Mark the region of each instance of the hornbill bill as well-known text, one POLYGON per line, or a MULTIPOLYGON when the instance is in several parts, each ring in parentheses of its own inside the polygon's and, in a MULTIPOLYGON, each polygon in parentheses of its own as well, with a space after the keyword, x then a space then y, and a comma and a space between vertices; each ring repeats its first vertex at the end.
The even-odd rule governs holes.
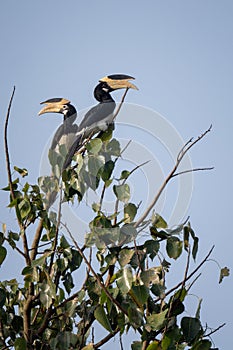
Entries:
POLYGON ((47 113, 58 113, 63 114, 63 122, 56 131, 52 141, 50 149, 55 151, 59 154, 59 146, 65 145, 68 151, 73 143, 77 132, 78 128, 77 124, 74 124, 75 120, 77 116, 77 112, 74 106, 70 102, 69 100, 62 98, 52 98, 47 100, 40 103, 45 105, 40 111, 37 115, 41 115, 47 113))
POLYGON ((94 92, 94 97, 99 103, 88 111, 81 122, 78 128, 76 135, 76 139, 71 147, 64 162, 63 169, 65 169, 71 164, 74 154, 82 147, 84 142, 100 131, 106 131, 110 125, 112 125, 114 121, 114 111, 116 104, 112 97, 110 93, 118 89, 127 89, 131 88, 136 90, 138 88, 128 80, 135 79, 129 75, 119 74, 113 74, 105 77, 99 80, 99 84, 95 87, 94 92))

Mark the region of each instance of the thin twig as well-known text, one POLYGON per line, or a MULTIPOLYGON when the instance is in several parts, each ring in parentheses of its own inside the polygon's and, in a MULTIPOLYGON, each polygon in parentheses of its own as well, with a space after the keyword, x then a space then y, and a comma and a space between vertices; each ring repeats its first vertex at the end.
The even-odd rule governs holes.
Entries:
POLYGON ((75 240, 71 232, 65 224, 64 226, 73 242, 84 261, 92 273, 100 287, 105 293, 108 297, 124 314, 128 316, 128 313, 116 299, 110 294, 108 290, 102 282, 100 278, 93 268, 92 265, 90 265, 88 260, 83 252, 75 240))
POLYGON ((188 253, 186 266, 184 276, 183 283, 182 281, 181 291, 184 289, 186 280, 187 280, 187 277, 190 264, 190 255, 191 251, 190 249, 190 245, 188 245, 188 253))
POLYGON ((190 284, 187 289, 187 292, 189 292, 189 291, 192 287, 194 284, 198 279, 201 275, 201 274, 200 272, 190 284))
MULTIPOLYGON (((201 267, 208 259, 210 255, 211 255, 213 250, 215 246, 213 245, 212 247, 206 256, 196 268, 187 276, 185 282, 189 280, 192 276, 196 274, 196 273, 201 267)), ((165 296, 167 296, 180 287, 184 282, 184 280, 183 280, 180 282, 175 286, 165 293, 165 296)), ((160 297, 155 300, 155 303, 159 301, 161 299, 160 297)))
POLYGON ((53 270, 53 263, 56 250, 58 241, 59 228, 61 223, 61 215, 62 197, 62 186, 60 189, 60 196, 59 200, 58 213, 56 229, 54 241, 53 246, 53 251, 51 255, 49 270, 49 274, 51 275, 53 270))
POLYGON ((226 325, 226 323, 224 323, 222 324, 212 331, 210 333, 206 334, 205 333, 205 337, 209 337, 210 336, 226 325))
MULTIPOLYGON (((8 179, 11 196, 12 201, 13 200, 15 199, 15 195, 13 185, 12 177, 11 172, 10 159, 8 141, 8 135, 7 137, 8 131, 8 127, 11 109, 12 104, 15 92, 15 87, 14 85, 12 94, 9 103, 5 122, 4 131, 4 144, 5 150, 6 164, 8 179)), ((25 229, 20 220, 17 214, 18 209, 16 206, 16 213, 18 224, 20 228, 22 234, 22 238, 24 251, 24 255, 27 265, 30 265, 30 260, 28 246, 27 238, 25 233, 25 229)))
POLYGON ((119 113, 123 103, 124 103, 125 98, 129 89, 130 88, 126 88, 126 89, 118 106, 114 114, 113 120, 116 118, 119 113))
POLYGON ((12 200, 15 199, 15 194, 14 194, 12 178, 11 173, 10 160, 8 142, 8 138, 7 136, 9 119, 10 117, 10 113, 14 95, 15 93, 15 87, 14 85, 13 90, 8 107, 5 123, 4 132, 4 142, 5 150, 6 162, 7 172, 10 190, 12 198, 12 200))
POLYGON ((174 178, 174 177, 189 173, 199 171, 207 171, 212 170, 215 168, 213 167, 204 167, 202 168, 195 168, 187 170, 186 170, 179 172, 175 173, 177 174, 172 175, 172 178, 174 178))
POLYGON ((96 349, 100 348, 100 346, 104 345, 106 343, 117 334, 120 330, 121 329, 117 328, 111 333, 110 333, 105 337, 97 343, 95 344, 93 344, 93 348, 96 349))
MULTIPOLYGON (((137 221, 134 226, 136 228, 144 221, 158 201, 160 197, 168 183, 174 176, 182 160, 188 151, 198 142, 203 138, 205 137, 205 135, 211 131, 212 125, 206 130, 206 131, 195 139, 195 140, 191 139, 182 147, 177 156, 176 162, 173 168, 165 179, 160 188, 158 192, 154 197, 147 209, 145 211, 137 221)), ((190 170, 187 171, 190 172, 190 170)))
MULTIPOLYGON (((130 171, 128 175, 123 181, 121 185, 124 185, 128 179, 130 175, 136 171, 136 170, 150 162, 151 161, 146 161, 138 165, 130 171)), ((114 225, 116 225, 117 221, 117 215, 119 203, 119 199, 117 198, 115 203, 115 207, 114 214, 115 214, 114 225)))

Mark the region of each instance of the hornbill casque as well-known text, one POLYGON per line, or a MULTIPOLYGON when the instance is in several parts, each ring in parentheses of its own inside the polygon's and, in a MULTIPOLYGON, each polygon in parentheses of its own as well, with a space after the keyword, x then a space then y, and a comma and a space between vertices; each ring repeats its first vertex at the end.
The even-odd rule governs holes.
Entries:
POLYGON ((95 134, 101 131, 106 131, 110 125, 112 125, 114 121, 114 110, 116 106, 115 102, 110 94, 112 92, 119 89, 127 89, 131 88, 137 90, 138 88, 128 80, 136 79, 131 76, 123 74, 114 74, 105 77, 99 80, 99 84, 95 87, 94 92, 94 97, 99 103, 88 111, 81 122, 76 133, 76 139, 68 152, 63 166, 63 170, 67 168, 71 163, 74 155, 83 145, 85 141, 90 138, 95 134))
POLYGON ((63 114, 63 122, 56 131, 52 141, 50 149, 59 153, 59 146, 65 145, 68 151, 72 145, 76 137, 76 134, 78 130, 78 125, 74 123, 77 116, 77 112, 74 106, 70 102, 70 101, 64 98, 52 98, 47 100, 40 103, 45 105, 40 111, 37 115, 41 115, 47 113, 58 113, 63 114))

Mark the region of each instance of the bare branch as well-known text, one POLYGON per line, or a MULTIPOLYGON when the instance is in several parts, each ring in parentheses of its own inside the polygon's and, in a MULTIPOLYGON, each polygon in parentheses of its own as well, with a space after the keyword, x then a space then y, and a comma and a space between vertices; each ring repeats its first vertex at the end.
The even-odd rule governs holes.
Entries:
POLYGON ((62 187, 61 185, 60 192, 60 196, 59 200, 58 213, 56 229, 55 236, 53 244, 53 251, 51 255, 51 257, 49 269, 49 273, 50 275, 52 274, 52 270, 54 258, 57 246, 58 241, 58 237, 59 229, 61 222, 61 215, 62 197, 62 187))
POLYGON ((113 120, 115 120, 115 119, 119 113, 123 103, 124 103, 125 98, 129 89, 130 88, 126 88, 126 89, 119 104, 115 113, 114 114, 113 120))
POLYGON ((8 107, 5 123, 4 132, 4 140, 5 152, 6 162, 7 172, 10 190, 12 198, 13 199, 15 199, 15 196, 13 188, 12 178, 11 173, 10 160, 8 142, 8 138, 7 136, 9 119, 10 117, 10 113, 14 95, 15 93, 15 87, 14 85, 13 90, 8 107))
MULTIPOLYGON (((143 162, 144 163, 138 165, 130 171, 127 177, 123 180, 122 185, 124 185, 128 179, 130 175, 138 169, 143 166, 149 162, 151 161, 147 161, 143 162)), ((116 225, 117 221, 117 215, 119 203, 119 199, 117 197, 115 204, 115 208, 114 212, 115 214, 114 225, 116 225)))
POLYGON ((121 329, 117 328, 111 333, 110 333, 105 337, 97 343, 95 344, 93 344, 93 348, 96 349, 100 348, 100 346, 104 345, 106 343, 117 334, 120 330, 121 329))
POLYGON ((210 336, 226 325, 226 323, 224 323, 222 324, 215 329, 210 332, 207 334, 205 334, 205 337, 209 337, 210 336))
POLYGON ((176 173, 177 170, 182 160, 188 151, 197 143, 203 138, 205 137, 205 135, 211 131, 212 125, 206 130, 206 131, 195 139, 191 139, 187 141, 183 147, 182 147, 177 156, 176 162, 173 168, 165 179, 160 188, 158 192, 153 199, 148 207, 142 215, 137 221, 134 226, 136 228, 144 221, 158 201, 161 195, 166 187, 168 183, 174 176, 187 172, 194 171, 198 171, 193 169, 192 170, 188 170, 178 173, 176 173))
MULTIPOLYGON (((177 289, 181 286, 182 286, 184 282, 188 281, 192 276, 196 274, 196 273, 208 259, 210 255, 211 255, 213 250, 215 246, 213 245, 212 247, 206 256, 196 268, 186 277, 186 279, 180 282, 175 286, 168 291, 166 292, 165 296, 167 296, 177 289)), ((157 298, 155 301, 155 303, 159 301, 160 299, 161 298, 157 298)))
POLYGON ((173 178, 177 176, 178 176, 189 173, 200 171, 207 171, 212 170, 215 168, 213 167, 205 167, 201 168, 195 168, 187 170, 186 170, 179 172, 175 173, 172 177, 173 178))
MULTIPOLYGON (((15 87, 14 85, 12 94, 9 103, 6 117, 5 121, 4 132, 4 145, 5 149, 6 165, 7 172, 10 191, 11 195, 11 199, 13 200, 15 199, 15 195, 13 187, 13 183, 11 173, 10 159, 8 141, 8 135, 7 137, 8 131, 8 127, 11 109, 12 104, 15 92, 15 87)), ((24 252, 24 256, 27 264, 30 265, 30 258, 29 254, 27 238, 25 232, 25 228, 22 224, 17 214, 17 218, 18 224, 22 233, 22 237, 24 252)), ((17 209, 16 207, 16 211, 17 213, 17 209)))

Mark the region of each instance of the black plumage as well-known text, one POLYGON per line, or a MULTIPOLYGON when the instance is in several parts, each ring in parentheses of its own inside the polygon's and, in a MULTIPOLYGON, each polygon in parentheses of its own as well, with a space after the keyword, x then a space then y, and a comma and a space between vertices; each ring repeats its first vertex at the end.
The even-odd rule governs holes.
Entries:
POLYGON ((39 113, 41 115, 47 113, 58 113, 63 114, 63 122, 58 128, 54 135, 51 145, 50 149, 59 153, 59 148, 61 145, 65 145, 67 150, 68 151, 73 143, 78 129, 78 125, 74 123, 77 117, 77 112, 75 107, 71 104, 69 100, 62 98, 52 98, 40 103, 45 105, 39 113))
POLYGON ((101 82, 94 88, 94 96, 97 101, 99 101, 99 104, 90 109, 86 114, 83 119, 79 126, 76 134, 77 138, 71 147, 68 153, 63 166, 64 169, 69 166, 75 153, 82 147, 83 143, 87 138, 91 137, 95 134, 100 131, 106 131, 113 122, 114 114, 113 114, 116 104, 110 94, 114 90, 105 82, 101 82))

